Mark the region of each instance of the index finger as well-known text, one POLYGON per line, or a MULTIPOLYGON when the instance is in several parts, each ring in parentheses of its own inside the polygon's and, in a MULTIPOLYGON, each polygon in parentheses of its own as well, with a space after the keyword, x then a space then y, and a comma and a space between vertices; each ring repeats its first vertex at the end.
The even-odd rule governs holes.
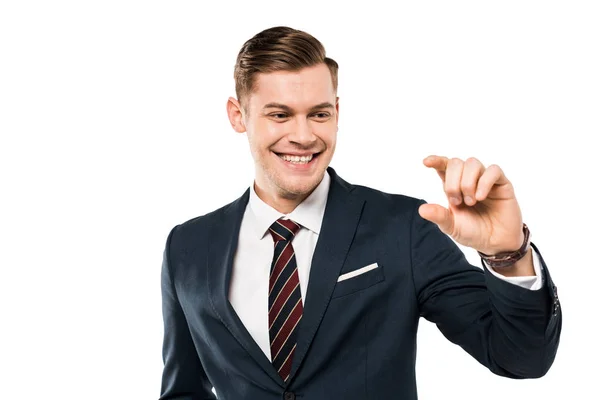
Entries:
POLYGON ((437 172, 441 179, 445 179, 445 171, 446 171, 449 159, 446 157, 442 156, 430 155, 423 160, 424 165, 430 168, 434 168, 437 172))

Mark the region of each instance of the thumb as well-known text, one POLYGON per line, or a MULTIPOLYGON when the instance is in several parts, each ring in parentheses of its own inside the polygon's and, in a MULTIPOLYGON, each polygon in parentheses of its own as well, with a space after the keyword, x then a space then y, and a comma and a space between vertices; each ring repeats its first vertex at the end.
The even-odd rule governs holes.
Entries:
POLYGON ((434 223, 437 224, 441 231, 448 235, 452 232, 453 224, 453 217, 451 212, 447 209, 439 205, 435 204, 424 204, 419 207, 418 211, 421 217, 434 223))

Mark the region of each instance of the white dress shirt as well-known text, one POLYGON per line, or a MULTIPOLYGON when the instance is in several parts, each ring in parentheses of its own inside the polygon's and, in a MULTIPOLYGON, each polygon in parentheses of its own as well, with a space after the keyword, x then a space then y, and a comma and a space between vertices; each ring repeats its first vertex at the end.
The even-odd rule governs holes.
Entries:
MULTIPOLYGON (((312 259, 319 235, 324 214, 330 183, 330 176, 326 172, 321 182, 311 194, 289 214, 282 214, 261 200, 251 186, 249 200, 241 224, 237 248, 235 253, 229 295, 229 301, 242 322, 257 344, 271 361, 270 341, 268 327, 268 289, 270 270, 274 249, 273 240, 267 229, 282 216, 291 219, 303 226, 294 238, 293 243, 297 265, 303 304, 306 294, 312 259)), ((489 271, 499 278, 531 290, 538 290, 542 285, 540 262, 537 257, 533 257, 536 276, 528 277, 505 277, 488 267, 489 271)))

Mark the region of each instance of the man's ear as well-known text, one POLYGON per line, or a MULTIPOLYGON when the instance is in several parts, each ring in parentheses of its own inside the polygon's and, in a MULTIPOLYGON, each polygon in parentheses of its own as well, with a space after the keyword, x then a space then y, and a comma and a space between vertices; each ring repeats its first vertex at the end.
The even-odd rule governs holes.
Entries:
POLYGON ((231 125, 236 132, 241 133, 247 132, 246 130, 242 108, 238 100, 232 97, 229 97, 226 105, 228 117, 231 125))
POLYGON ((339 96, 336 96, 336 102, 335 106, 336 110, 336 125, 340 124, 339 123, 339 96))

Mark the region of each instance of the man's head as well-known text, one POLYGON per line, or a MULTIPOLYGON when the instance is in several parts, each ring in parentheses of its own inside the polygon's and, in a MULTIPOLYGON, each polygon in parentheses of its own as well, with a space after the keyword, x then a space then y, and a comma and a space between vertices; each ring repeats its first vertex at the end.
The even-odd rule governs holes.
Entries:
POLYGON ((338 64, 325 56, 325 49, 319 41, 307 33, 287 27, 276 27, 262 31, 246 42, 239 52, 234 72, 237 100, 230 97, 227 104, 228 116, 233 127, 238 133, 246 132, 256 167, 256 192, 273 205, 281 200, 302 201, 320 182, 332 158, 335 149, 338 117, 337 78, 338 64))

